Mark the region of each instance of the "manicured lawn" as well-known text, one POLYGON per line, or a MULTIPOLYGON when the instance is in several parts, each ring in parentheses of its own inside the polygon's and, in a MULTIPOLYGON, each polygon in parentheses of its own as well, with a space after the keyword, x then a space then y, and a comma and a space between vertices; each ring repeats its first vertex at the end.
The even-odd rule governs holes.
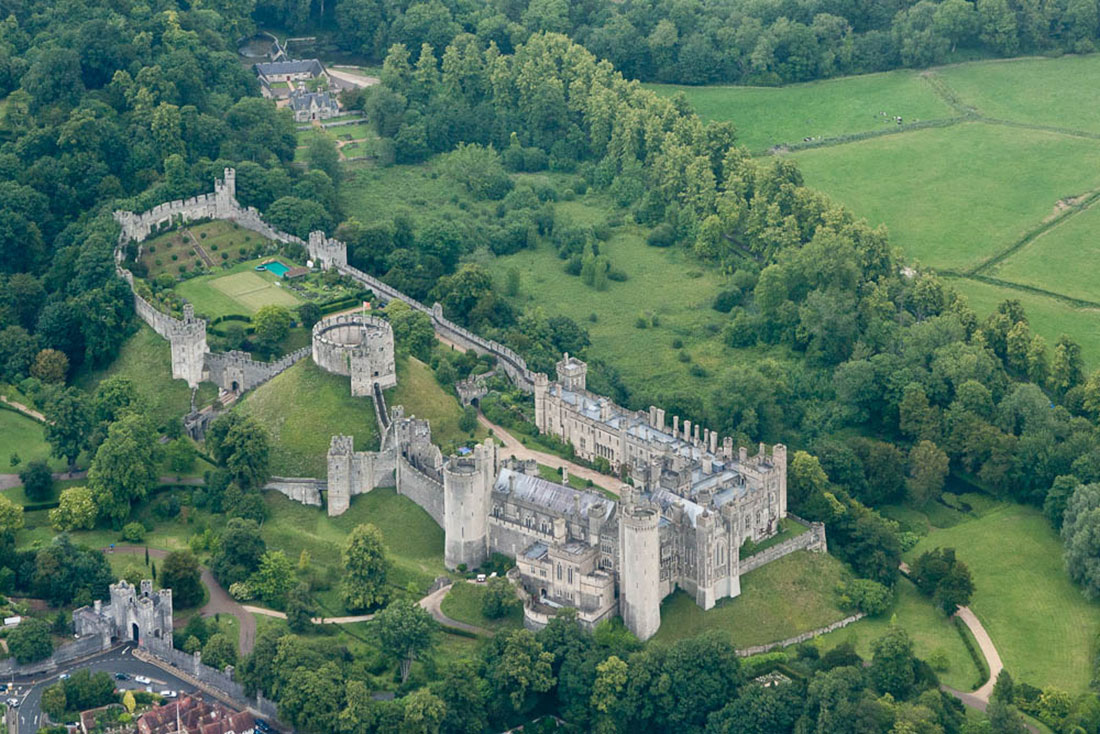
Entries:
POLYGON ((824 651, 844 642, 851 642, 862 657, 870 659, 872 642, 886 633, 892 620, 904 628, 913 641, 916 655, 926 661, 935 651, 942 651, 947 657, 948 669, 938 673, 942 682, 958 690, 971 691, 977 682, 978 671, 953 623, 918 592, 912 583, 902 577, 895 587, 895 599, 893 607, 884 614, 875 618, 865 618, 846 627, 820 637, 819 641, 824 651))
POLYGON ((391 409, 399 405, 403 406, 407 417, 427 418, 430 422, 433 442, 440 446, 445 454, 470 441, 483 439, 488 433, 479 425, 473 434, 461 432, 458 425, 463 410, 453 390, 448 390, 439 384, 430 368, 414 357, 398 358, 396 365, 398 385, 385 393, 386 405, 391 409))
POLYGON ((738 648, 778 641, 837 621, 850 614, 837 608, 837 585, 851 577, 843 563, 830 555, 798 551, 744 575, 741 579, 741 596, 721 601, 713 609, 704 612, 687 593, 679 591, 662 602, 662 624, 654 639, 659 642, 669 642, 697 635, 706 630, 718 630, 729 634, 730 641, 738 648))
POLYGON ((486 589, 485 585, 468 583, 463 580, 457 580, 440 605, 443 613, 456 620, 488 629, 513 628, 521 627, 523 618, 522 609, 518 607, 509 615, 500 619, 490 619, 482 614, 482 605, 486 589))
MULTIPOLYGON (((359 523, 372 523, 382 532, 388 557, 392 563, 388 581, 394 586, 403 589, 411 582, 424 592, 437 576, 445 574, 443 563, 443 531, 426 512, 410 500, 397 494, 393 488, 380 488, 353 498, 349 511, 338 517, 329 517, 322 509, 301 505, 276 492, 264 492, 264 500, 270 515, 262 529, 262 535, 269 547, 280 549, 296 562, 302 550, 308 550, 314 565, 331 569, 329 578, 333 583, 332 593, 323 596, 329 606, 335 606, 342 574, 341 552, 348 533, 359 523)), ((342 613, 343 608, 329 608, 325 614, 342 613)))
POLYGON ((947 281, 967 297, 971 306, 981 319, 993 312, 998 304, 1006 299, 1017 299, 1024 306, 1031 328, 1044 337, 1049 347, 1053 348, 1055 342, 1062 333, 1070 334, 1082 347, 1082 353, 1087 365, 1094 366, 1100 363, 1100 310, 1075 307, 1057 299, 1016 289, 965 279, 952 278, 947 281))
POLYGON ((378 438, 373 405, 370 397, 351 397, 349 378, 328 373, 317 367, 310 358, 306 358, 245 396, 238 409, 257 418, 267 429, 272 441, 270 467, 275 476, 326 477, 326 456, 333 434, 354 435, 356 450, 372 450, 377 448, 378 438))
POLYGON ((1100 302, 1100 289, 1095 276, 1100 270, 1100 209, 1095 205, 1088 209, 1068 216, 989 271, 983 273, 1005 280, 1032 286, 1087 301, 1100 302))
POLYGON ((262 260, 253 260, 238 265, 226 271, 196 277, 180 283, 174 290, 194 305, 196 313, 211 318, 228 314, 252 315, 262 306, 272 304, 292 308, 302 302, 297 296, 285 287, 278 277, 265 271, 255 271, 255 266, 262 260))
POLYGON ((12 410, 4 408, 0 410, 0 473, 17 473, 29 462, 37 460, 46 460, 55 471, 64 471, 66 463, 63 459, 50 458, 50 445, 45 441, 44 426, 36 421, 12 410), (14 455, 18 456, 21 462, 13 467, 10 463, 10 458, 14 455))
POLYGON ((945 81, 966 104, 976 107, 981 114, 990 117, 1100 133, 1100 105, 1096 90, 1100 81, 1100 56, 1093 54, 1085 56, 1066 56, 1056 59, 1039 58, 1011 59, 971 63, 937 69, 934 73, 945 81))
MULTIPOLYGON (((184 380, 173 380, 171 376, 171 352, 169 343, 142 323, 137 332, 124 343, 119 355, 107 369, 90 372, 83 372, 76 377, 75 383, 84 390, 93 391, 102 380, 115 375, 121 375, 131 380, 137 393, 147 407, 146 413, 159 425, 178 419, 190 411, 191 391, 184 380)), ((200 407, 216 397, 216 388, 208 383, 202 383, 195 404, 200 407)))
POLYGON ((970 122, 946 128, 924 130, 796 153, 807 184, 829 194, 875 224, 886 223, 893 243, 901 247, 909 258, 929 267, 960 270, 972 267, 1008 247, 1052 212, 1058 200, 1075 196, 1100 187, 1100 148, 1095 141, 1048 132, 970 122))
POLYGON ((1100 621, 1100 605, 1088 601, 1070 581, 1063 565, 1061 541, 1040 512, 1032 508, 1007 503, 985 512, 981 517, 946 529, 935 529, 905 556, 910 562, 925 551, 938 547, 952 547, 971 570, 975 590, 970 606, 987 629, 1005 664, 1016 679, 1041 687, 1054 686, 1076 694, 1086 691, 1092 674, 1091 659, 1095 637, 1100 621))
POLYGON ((896 117, 901 115, 904 123, 952 117, 957 115, 915 71, 896 71, 778 87, 709 86, 695 87, 654 84, 644 85, 663 96, 683 92, 694 109, 706 120, 732 121, 736 127, 739 142, 753 151, 762 151, 772 146, 800 142, 807 137, 833 137, 847 134, 897 128, 896 117))
POLYGON ((751 547, 742 549, 749 551, 749 555, 754 555, 773 546, 777 545, 802 534, 809 531, 809 528, 788 518, 781 518, 779 533, 758 543, 754 543, 751 547))

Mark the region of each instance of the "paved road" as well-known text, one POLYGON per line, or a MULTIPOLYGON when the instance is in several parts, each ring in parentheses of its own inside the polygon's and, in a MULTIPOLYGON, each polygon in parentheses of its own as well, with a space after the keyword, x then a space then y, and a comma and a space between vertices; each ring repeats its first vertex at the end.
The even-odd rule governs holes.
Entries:
MULTIPOLYGON (((232 615, 239 620, 239 651, 242 656, 250 653, 254 645, 256 630, 256 620, 248 610, 232 598, 225 589, 221 587, 208 568, 202 567, 201 579, 208 592, 209 599, 199 612, 204 616, 209 617, 219 613, 232 615)), ((134 555, 145 555, 145 546, 115 546, 113 553, 122 553, 134 555)), ((149 555, 153 558, 162 559, 168 555, 167 551, 156 549, 149 549, 149 555)), ((107 547, 106 552, 113 551, 107 547)))
POLYGON ((129 680, 115 682, 120 689, 144 690, 146 686, 136 683, 133 678, 139 675, 147 677, 153 682, 149 686, 153 691, 170 690, 186 693, 197 693, 193 685, 155 666, 132 657, 132 645, 125 645, 76 661, 51 673, 30 677, 13 679, 14 691, 4 694, 5 698, 12 697, 19 699, 21 704, 14 710, 17 717, 17 729, 8 734, 32 734, 42 725, 41 698, 44 689, 58 682, 60 673, 69 673, 86 668, 94 672, 105 671, 113 674, 121 672, 131 676, 129 680))

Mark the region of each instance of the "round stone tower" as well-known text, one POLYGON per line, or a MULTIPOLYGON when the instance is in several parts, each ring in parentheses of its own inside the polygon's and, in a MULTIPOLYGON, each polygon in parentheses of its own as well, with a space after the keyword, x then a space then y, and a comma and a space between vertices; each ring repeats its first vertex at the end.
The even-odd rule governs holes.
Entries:
POLYGON ((496 472, 496 445, 488 438, 485 443, 476 447, 472 455, 464 457, 452 456, 443 468, 444 496, 445 564, 451 570, 463 564, 470 569, 478 567, 487 560, 489 543, 488 523, 491 507, 491 494, 496 472))
POLYGON ((620 613, 626 626, 641 640, 647 640, 658 631, 660 624, 660 594, 659 589, 660 567, 659 511, 654 507, 627 502, 622 509, 619 520, 620 598, 620 613))

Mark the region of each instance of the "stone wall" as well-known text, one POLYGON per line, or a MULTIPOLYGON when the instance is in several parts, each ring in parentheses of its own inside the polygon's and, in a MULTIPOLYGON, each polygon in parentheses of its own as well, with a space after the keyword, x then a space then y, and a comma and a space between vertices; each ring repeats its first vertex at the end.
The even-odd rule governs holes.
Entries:
POLYGON ((413 501, 426 511, 441 528, 444 523, 444 493, 443 484, 437 481, 415 467, 403 456, 397 456, 397 492, 413 501))
POLYGON ((321 507, 322 501, 321 492, 326 490, 327 486, 324 480, 309 478, 281 477, 272 477, 268 483, 264 485, 263 489, 277 491, 285 495, 290 499, 310 506, 321 507))
POLYGON ((394 387, 397 382, 395 366, 393 331, 389 323, 383 319, 362 314, 343 314, 323 319, 315 324, 312 330, 312 353, 314 362, 325 371, 350 377, 352 396, 372 396, 375 383, 384 388, 394 387))
POLYGON ((816 637, 845 627, 863 618, 865 614, 860 612, 826 626, 784 640, 736 650, 738 655, 744 657, 760 654, 808 641, 816 637))
POLYGON ((220 670, 201 662, 201 652, 189 654, 168 646, 149 646, 146 651, 135 650, 135 657, 143 658, 147 655, 169 666, 174 674, 204 689, 212 689, 226 698, 230 699, 238 706, 255 710, 262 716, 272 719, 277 719, 277 704, 259 695, 253 698, 247 695, 242 685, 233 679, 233 669, 230 665, 224 670, 220 670))
POLYGON ((80 658, 95 654, 109 648, 111 642, 97 635, 88 635, 72 641, 56 649, 50 657, 40 661, 19 665, 13 657, 0 660, 0 676, 7 677, 23 675, 31 675, 54 670, 60 666, 80 658))
POLYGON ((812 523, 807 531, 801 534, 746 558, 740 559, 740 573, 744 574, 791 553, 800 550, 823 552, 827 550, 826 546, 825 529, 823 523, 812 523))
POLYGON ((226 391, 241 393, 252 389, 274 377, 311 354, 310 348, 305 347, 271 362, 256 361, 251 354, 241 351, 232 351, 225 353, 207 353, 205 359, 206 379, 226 391))

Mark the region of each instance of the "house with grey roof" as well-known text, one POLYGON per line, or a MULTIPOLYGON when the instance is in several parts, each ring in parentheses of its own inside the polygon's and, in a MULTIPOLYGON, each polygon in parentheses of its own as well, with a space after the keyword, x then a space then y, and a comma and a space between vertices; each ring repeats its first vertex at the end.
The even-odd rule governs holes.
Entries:
POLYGON ((316 120, 325 120, 337 116, 340 112, 339 102, 334 95, 328 92, 311 92, 299 87, 290 93, 289 106, 296 122, 310 122, 316 120))
POLYGON ((322 78, 327 81, 328 75, 322 63, 317 59, 302 59, 265 62, 255 64, 253 68, 260 83, 263 96, 278 99, 285 99, 300 83, 322 78))

